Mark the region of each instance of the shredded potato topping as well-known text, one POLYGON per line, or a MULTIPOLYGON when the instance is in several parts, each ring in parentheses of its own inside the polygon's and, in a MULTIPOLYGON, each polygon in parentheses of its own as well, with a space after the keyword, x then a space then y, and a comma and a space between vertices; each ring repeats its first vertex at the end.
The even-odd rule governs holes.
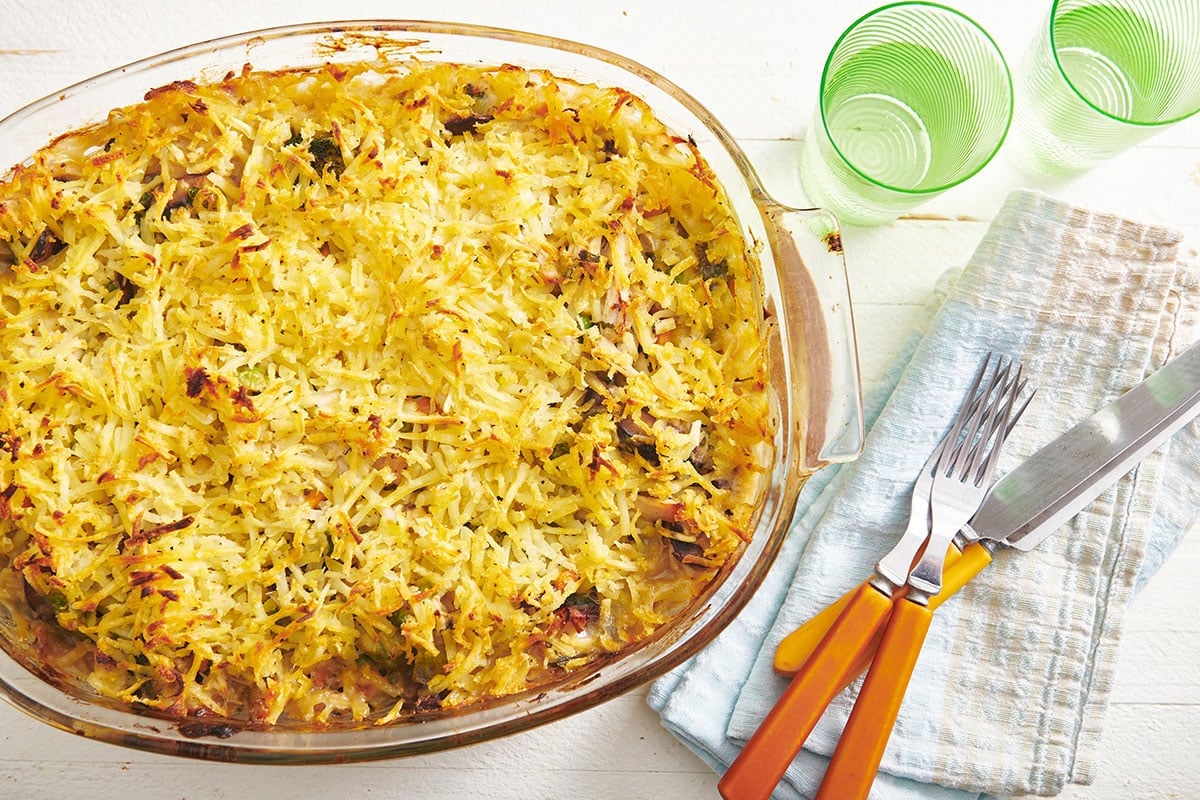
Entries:
POLYGON ((391 720, 531 689, 642 641, 687 608, 749 537, 773 455, 763 305, 757 261, 712 173, 689 142, 671 134, 634 95, 525 70, 414 63, 382 70, 365 65, 231 76, 215 85, 171 84, 38 152, 0 186, 0 589, 25 608, 43 657, 71 661, 102 696, 180 716, 219 716, 261 724, 391 720))

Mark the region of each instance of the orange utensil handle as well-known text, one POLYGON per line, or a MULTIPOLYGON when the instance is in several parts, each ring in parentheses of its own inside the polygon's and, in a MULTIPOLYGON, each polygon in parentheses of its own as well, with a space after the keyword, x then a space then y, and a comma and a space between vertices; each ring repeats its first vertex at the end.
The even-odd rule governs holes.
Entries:
POLYGON ((893 599, 868 583, 858 589, 829 629, 827 637, 821 641, 719 782, 719 791, 726 800, 767 800, 829 703, 847 682, 846 675, 876 633, 888 621, 893 605, 893 599))
MULTIPOLYGON (((796 674, 828 633, 829 629, 857 592, 869 585, 869 579, 846 593, 800 627, 788 635, 777 647, 773 662, 773 668, 779 674, 790 677, 796 674)), ((850 676, 850 682, 868 666, 876 647, 870 645, 861 657, 862 665, 850 676)), ((893 595, 893 601, 907 593, 908 587, 904 586, 897 589, 893 595)))
POLYGON ((896 604, 870 670, 833 755, 815 800, 865 800, 868 796, 892 731, 914 667, 932 619, 932 609, 908 599, 896 604))
MULTIPOLYGON (((795 674, 809 657, 839 613, 832 610, 844 608, 856 590, 852 590, 783 639, 777 647, 773 662, 773 669, 781 675, 790 676, 795 674)), ((943 589, 939 594, 930 599, 931 610, 960 589, 991 561, 989 550, 975 542, 960 553, 954 545, 948 548, 943 576, 943 589)), ((869 646, 847 681, 851 682, 868 667, 878 642, 875 646, 869 646)), ((898 597, 908 588, 902 587, 894 596, 898 597)))

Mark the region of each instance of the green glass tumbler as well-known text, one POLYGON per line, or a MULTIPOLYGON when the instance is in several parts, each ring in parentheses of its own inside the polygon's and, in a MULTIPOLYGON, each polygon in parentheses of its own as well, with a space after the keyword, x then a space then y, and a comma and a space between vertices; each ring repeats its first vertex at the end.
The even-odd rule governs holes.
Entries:
POLYGON ((1063 175, 1084 171, 1140 142, 1168 126, 1200 111, 1200 0, 1055 0, 1047 19, 1017 69, 1015 122, 1010 158, 1021 167, 1046 174, 1063 175))
POLYGON ((842 222, 862 225, 883 224, 974 175, 990 161, 1005 138, 1012 115, 1012 83, 1006 63, 992 38, 974 20, 955 10, 929 2, 904 2, 884 6, 858 19, 838 39, 828 57, 821 80, 818 107, 806 138, 801 163, 801 176, 806 193, 814 203, 833 212, 842 222))

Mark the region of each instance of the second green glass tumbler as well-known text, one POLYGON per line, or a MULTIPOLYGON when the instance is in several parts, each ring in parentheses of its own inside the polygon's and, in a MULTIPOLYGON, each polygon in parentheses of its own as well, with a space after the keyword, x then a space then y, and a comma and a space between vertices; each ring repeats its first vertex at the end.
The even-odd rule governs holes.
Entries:
POLYGON ((972 176, 988 163, 1003 143, 1012 117, 1013 97, 1010 72, 996 44, 984 30, 962 13, 934 3, 908 2, 884 6, 860 18, 843 33, 831 51, 822 76, 817 111, 806 138, 801 167, 803 185, 812 202, 834 212, 842 222, 867 225, 885 223, 972 176))
POLYGON ((1056 0, 1018 69, 1012 160, 1021 167, 1040 174, 1069 175, 1084 171, 1200 111, 1200 0, 1056 0))

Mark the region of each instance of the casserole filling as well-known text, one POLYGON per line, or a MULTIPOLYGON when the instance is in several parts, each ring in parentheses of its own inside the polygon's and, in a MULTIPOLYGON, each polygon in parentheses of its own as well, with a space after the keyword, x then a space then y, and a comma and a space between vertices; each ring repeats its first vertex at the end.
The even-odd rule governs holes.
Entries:
POLYGON ((756 259, 710 169, 689 142, 672 135, 634 95, 533 71, 412 62, 383 71, 369 65, 234 75, 212 85, 175 82, 38 152, 0 186, 0 590, 22 618, 43 662, 84 679, 103 696, 182 717, 214 715, 264 724, 397 719, 536 688, 638 644, 689 608, 750 535, 773 456, 763 297, 756 259))

